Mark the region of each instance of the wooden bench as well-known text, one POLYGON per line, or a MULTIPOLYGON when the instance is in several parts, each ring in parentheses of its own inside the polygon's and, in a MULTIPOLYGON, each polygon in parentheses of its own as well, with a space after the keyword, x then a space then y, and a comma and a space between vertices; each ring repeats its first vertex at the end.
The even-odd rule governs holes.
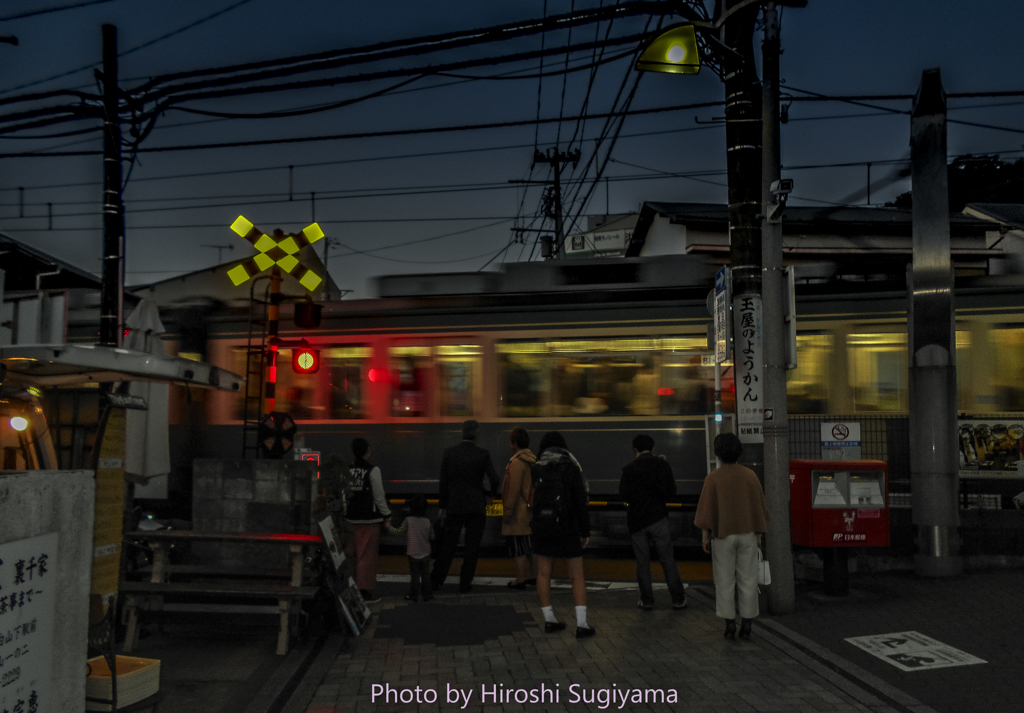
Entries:
POLYGON ((321 536, 284 533, 222 533, 179 530, 137 531, 125 534, 126 539, 146 541, 153 550, 153 562, 148 582, 122 582, 120 586, 129 620, 123 650, 130 653, 137 642, 140 611, 160 611, 247 614, 277 614, 280 618, 277 655, 287 654, 290 641, 291 620, 298 617, 298 602, 314 598, 319 588, 302 585, 302 568, 305 548, 323 545, 321 536), (168 561, 168 549, 173 543, 211 541, 288 546, 290 561, 289 570, 219 568, 205 565, 174 565, 168 561), (188 582, 169 581, 176 574, 198 577, 206 576, 221 579, 244 576, 246 581, 188 582), (277 599, 277 606, 209 601, 214 599, 255 600, 277 599), (165 602, 166 596, 197 601, 165 602))

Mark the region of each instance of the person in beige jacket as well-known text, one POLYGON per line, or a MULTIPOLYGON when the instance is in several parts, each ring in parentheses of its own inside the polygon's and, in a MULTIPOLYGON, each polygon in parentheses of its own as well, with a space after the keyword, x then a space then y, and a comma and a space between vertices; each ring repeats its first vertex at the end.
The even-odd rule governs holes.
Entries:
POLYGON ((714 452, 723 465, 710 473, 705 480, 693 524, 702 530, 704 551, 711 551, 716 595, 716 614, 726 620, 725 637, 734 639, 736 632, 736 602, 738 598, 741 619, 740 638, 750 638, 751 620, 758 615, 757 558, 761 534, 767 530, 768 513, 764 493, 756 474, 747 467, 736 464, 744 448, 734 433, 723 433, 714 438, 714 452))
POLYGON ((536 579, 533 573, 530 523, 532 514, 530 508, 532 489, 531 465, 536 461, 536 457, 529 449, 529 435, 525 429, 515 428, 510 433, 510 444, 514 453, 507 465, 502 484, 502 534, 506 539, 509 555, 514 559, 516 566, 516 579, 508 583, 508 587, 523 590, 529 584, 536 585, 536 579))

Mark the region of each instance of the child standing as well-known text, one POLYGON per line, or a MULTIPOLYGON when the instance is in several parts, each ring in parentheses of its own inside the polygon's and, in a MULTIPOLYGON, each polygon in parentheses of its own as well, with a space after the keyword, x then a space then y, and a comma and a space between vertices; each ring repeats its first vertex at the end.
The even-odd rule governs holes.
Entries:
POLYGON ((433 536, 430 519, 426 516, 427 500, 425 495, 417 494, 410 499, 408 504, 410 513, 399 528, 387 527, 392 534, 407 534, 407 552, 411 577, 409 594, 403 598, 408 601, 416 602, 421 594, 424 602, 432 600, 433 596, 430 578, 430 541, 433 536))

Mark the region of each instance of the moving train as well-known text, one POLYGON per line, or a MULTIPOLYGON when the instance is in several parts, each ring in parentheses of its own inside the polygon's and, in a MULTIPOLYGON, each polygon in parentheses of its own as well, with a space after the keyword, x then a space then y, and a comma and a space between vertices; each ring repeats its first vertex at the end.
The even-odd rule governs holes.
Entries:
MULTIPOLYGON (((461 421, 472 417, 482 423, 480 443, 490 450, 499 475, 510 452, 507 434, 515 425, 527 428, 536 443, 543 431, 561 430, 585 470, 593 499, 616 494, 621 467, 632 458, 631 439, 638 431, 650 434, 675 471, 681 503, 695 502, 707 471, 706 415, 714 411, 714 366, 708 338, 707 298, 716 266, 703 257, 682 255, 653 258, 569 260, 507 265, 501 273, 390 276, 378 279, 379 299, 326 302, 318 328, 291 327, 289 304, 282 307, 282 339, 303 339, 320 354, 318 371, 301 375, 291 368, 291 349, 283 348, 278 359, 277 408, 296 420, 301 446, 348 458, 350 441, 358 435, 370 439, 374 462, 381 467, 389 493, 435 492, 442 449, 458 441, 461 421)), ((907 416, 907 298, 903 279, 803 281, 797 271, 798 366, 788 373, 789 412, 797 419, 823 415, 853 417, 907 416)), ((956 321, 959 409, 970 416, 1024 420, 1024 307, 1017 279, 957 278, 956 321)), ((180 457, 242 457, 244 395, 210 392, 198 406, 182 390, 172 411, 173 444, 180 457)), ((205 320, 207 361, 244 375, 251 330, 249 308, 222 308, 205 320)), ((723 411, 734 409, 733 369, 727 364, 722 377, 723 411)))

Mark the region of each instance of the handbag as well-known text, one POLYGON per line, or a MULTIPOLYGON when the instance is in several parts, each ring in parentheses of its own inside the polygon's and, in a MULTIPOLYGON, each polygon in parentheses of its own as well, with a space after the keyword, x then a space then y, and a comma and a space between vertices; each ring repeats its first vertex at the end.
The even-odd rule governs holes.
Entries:
POLYGON ((769 586, 771 583, 770 563, 764 559, 761 549, 758 547, 757 554, 757 582, 759 586, 769 586))

